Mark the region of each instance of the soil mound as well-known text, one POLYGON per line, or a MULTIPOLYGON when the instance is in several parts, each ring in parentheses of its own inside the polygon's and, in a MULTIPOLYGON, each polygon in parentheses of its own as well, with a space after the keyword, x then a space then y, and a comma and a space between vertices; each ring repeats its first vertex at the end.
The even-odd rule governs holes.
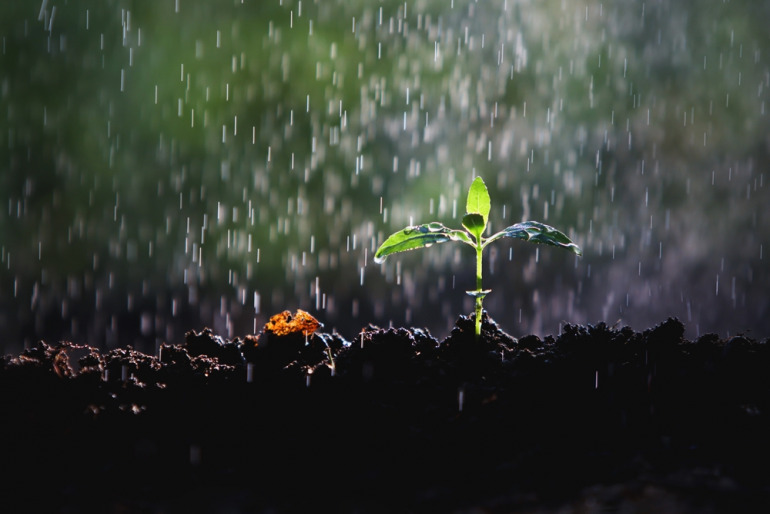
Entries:
POLYGON ((0 481, 6 512, 176 512, 180 511, 239 512, 331 511, 340 512, 456 512, 569 511, 750 512, 770 504, 770 351, 766 342, 739 336, 724 340, 712 334, 688 342, 682 324, 674 318, 641 333, 625 327, 566 325, 559 336, 511 338, 484 314, 481 340, 475 341, 473 318, 461 317, 444 342, 419 329, 366 327, 351 341, 319 331, 303 315, 284 313, 258 335, 226 341, 209 330, 188 333, 182 345, 162 345, 156 357, 127 348, 105 352, 68 342, 40 343, 17 356, 5 356, 0 363, 0 437, 4 463, 11 476, 0 481))

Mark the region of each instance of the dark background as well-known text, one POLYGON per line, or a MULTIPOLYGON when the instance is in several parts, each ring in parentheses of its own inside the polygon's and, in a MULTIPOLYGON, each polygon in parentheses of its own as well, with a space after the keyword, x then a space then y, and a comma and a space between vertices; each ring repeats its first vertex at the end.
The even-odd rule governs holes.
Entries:
POLYGON ((564 323, 627 323, 639 330, 676 315, 686 324, 688 338, 706 333, 768 335, 770 222, 767 206, 770 118, 770 2, 722 1, 706 9, 693 2, 619 0, 610 2, 410 1, 231 0, 205 3, 176 2, 45 0, 41 2, 3 2, 0 11, 0 348, 6 354, 39 340, 67 339, 108 348, 130 345, 150 351, 163 342, 181 342, 184 331, 208 326, 228 338, 258 331, 273 313, 302 307, 350 340, 366 323, 423 326, 444 338, 459 314, 471 312, 475 257, 469 248, 448 244, 394 257, 377 266, 371 256, 386 236, 408 224, 435 220, 458 227, 473 176, 483 175, 492 196, 492 231, 529 218, 561 228, 585 250, 583 259, 555 248, 504 240, 488 248, 485 266, 486 309, 511 335, 558 333, 564 323))

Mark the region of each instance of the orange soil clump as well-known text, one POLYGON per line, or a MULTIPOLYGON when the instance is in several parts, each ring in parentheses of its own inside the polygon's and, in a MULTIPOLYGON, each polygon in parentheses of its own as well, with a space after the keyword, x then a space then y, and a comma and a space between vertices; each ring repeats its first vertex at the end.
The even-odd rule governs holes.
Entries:
POLYGON ((311 315, 305 311, 298 309, 293 316, 288 310, 272 316, 264 328, 278 336, 283 336, 295 333, 300 332, 306 337, 312 335, 317 329, 321 327, 321 323, 311 315))

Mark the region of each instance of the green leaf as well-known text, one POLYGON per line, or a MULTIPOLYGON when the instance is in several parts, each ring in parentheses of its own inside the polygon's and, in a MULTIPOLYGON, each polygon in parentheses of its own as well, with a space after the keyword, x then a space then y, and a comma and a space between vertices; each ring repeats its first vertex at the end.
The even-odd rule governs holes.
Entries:
POLYGON ((491 203, 487 188, 482 178, 481 177, 477 177, 470 186, 466 204, 466 212, 470 214, 473 213, 479 213, 483 218, 483 223, 485 229, 491 207, 491 203))
POLYGON ((535 243, 540 243, 565 248, 582 257, 582 250, 562 232, 552 227, 536 221, 527 221, 510 226, 487 239, 485 245, 492 241, 502 237, 509 237, 523 239, 535 243))
POLYGON ((376 263, 382 263, 390 255, 394 253, 417 249, 431 246, 434 244, 450 241, 460 241, 472 245, 474 244, 469 237, 464 231, 451 229, 438 222, 432 222, 430 223, 407 227, 393 234, 386 239, 378 249, 375 254, 374 259, 376 263))
POLYGON ((462 219, 462 225, 475 237, 477 241, 480 241, 481 236, 485 230, 486 224, 484 217, 478 213, 467 213, 462 219))

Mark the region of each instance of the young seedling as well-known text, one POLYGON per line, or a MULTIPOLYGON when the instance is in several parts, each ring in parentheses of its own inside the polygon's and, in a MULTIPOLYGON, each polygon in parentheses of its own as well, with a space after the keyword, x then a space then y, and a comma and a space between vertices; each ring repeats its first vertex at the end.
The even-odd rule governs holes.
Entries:
POLYGON ((581 249, 563 233, 550 226, 534 221, 526 221, 512 225, 486 238, 482 236, 487 227, 491 203, 488 191, 481 177, 477 177, 470 186, 466 204, 466 213, 462 219, 462 224, 465 230, 451 229, 438 222, 406 227, 388 237, 377 250, 374 257, 375 262, 382 263, 391 254, 430 246, 449 241, 458 241, 473 247, 476 253, 476 290, 466 292, 475 299, 475 338, 479 339, 481 331, 481 320, 483 299, 491 290, 482 290, 482 254, 485 247, 490 243, 503 237, 510 237, 565 248, 581 257, 581 249))

